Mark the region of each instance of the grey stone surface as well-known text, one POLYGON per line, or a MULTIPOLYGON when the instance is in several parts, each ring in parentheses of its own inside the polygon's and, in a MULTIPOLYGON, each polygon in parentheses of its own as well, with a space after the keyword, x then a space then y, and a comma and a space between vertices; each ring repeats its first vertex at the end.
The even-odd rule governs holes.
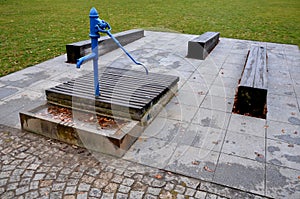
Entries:
POLYGON ((235 94, 235 88, 230 87, 226 87, 219 85, 212 85, 210 89, 209 88, 209 93, 210 95, 224 98, 234 98, 235 94))
POLYGON ((179 92, 178 92, 173 98, 170 102, 172 103, 185 105, 197 107, 200 106, 203 101, 204 97, 205 97, 204 93, 198 92, 192 92, 183 90, 179 92))
POLYGON ((234 100, 233 98, 227 98, 219 97, 215 96, 207 95, 204 100, 202 104, 201 105, 202 108, 217 110, 231 113, 233 108, 234 100))
POLYGON ((195 124, 191 124, 179 135, 175 138, 177 139, 179 144, 201 148, 218 152, 221 150, 222 145, 225 135, 225 131, 226 130, 209 127, 206 126, 206 127, 195 124))
POLYGON ((299 163, 300 165, 300 153, 299 155, 300 146, 295 144, 291 144, 286 142, 271 140, 272 139, 267 139, 266 154, 266 158, 267 162, 273 164, 281 166, 283 166, 291 168, 298 170, 300 170, 299 163))
POLYGON ((207 127, 223 129, 227 129, 228 124, 231 116, 231 113, 210 109, 202 108, 200 108, 195 115, 194 119, 192 121, 193 124, 198 124, 202 126, 207 127))
POLYGON ((293 198, 295 199, 300 197, 300 193, 299 170, 296 170, 278 166, 268 164, 267 166, 266 173, 266 195, 270 197, 279 198, 293 198))
POLYGON ((228 130, 236 132, 240 132, 240 133, 252 135, 260 137, 265 137, 265 135, 266 121, 263 119, 250 117, 237 114, 232 114, 230 120, 228 128, 228 130))
POLYGON ((212 151, 204 149, 194 147, 186 145, 179 145, 169 161, 165 169, 173 172, 182 174, 188 176, 193 176, 199 179, 202 179, 210 181, 212 180, 217 163, 217 160, 219 156, 219 153, 212 151))
POLYGON ((152 138, 156 138, 165 141, 169 143, 175 140, 185 129, 188 125, 188 123, 183 122, 171 119, 166 118, 162 118, 159 120, 155 120, 148 126, 146 128, 140 138, 146 138, 144 139, 152 138))
POLYGON ((172 155, 176 148, 176 144, 167 142, 156 138, 152 138, 144 139, 146 138, 142 139, 139 139, 129 150, 124 156, 124 159, 133 161, 151 166, 158 168, 164 168, 167 164, 172 155))
POLYGON ((223 146, 222 148, 222 152, 225 153, 245 158, 247 158, 261 162, 265 162, 265 138, 260 137, 252 135, 239 133, 228 131, 227 131, 223 146))
MULTIPOLYGON (((0 142, 0 198, 32 197, 47 198, 54 197, 79 198, 130 198, 131 192, 138 197, 140 191, 144 198, 175 198, 175 187, 181 186, 185 188, 185 194, 177 193, 178 197, 203 198, 262 198, 266 196, 276 198, 299 198, 299 162, 300 90, 299 47, 292 45, 265 43, 225 38, 220 38, 220 41, 205 61, 186 58, 186 44, 194 35, 145 31, 145 37, 125 46, 136 59, 144 63, 151 73, 172 74, 180 77, 179 89, 176 95, 144 133, 141 137, 121 160, 89 152, 80 148, 75 149, 67 145, 33 135, 1 127, 0 142), (252 44, 262 44, 268 47, 268 99, 267 104, 268 112, 266 120, 231 113, 233 98, 248 51, 252 44), (148 193, 148 188, 153 189, 152 194, 148 193), (133 162, 140 163, 147 166, 140 165, 133 162), (16 196, 16 189, 20 195, 16 196), (160 190, 159 195, 154 195, 160 190)), ((80 70, 76 70, 74 65, 66 63, 66 54, 1 78, 0 79, 0 123, 13 127, 19 127, 19 112, 45 102, 44 89, 93 71, 92 62, 85 63, 80 70)), ((119 49, 102 55, 99 60, 99 67, 111 66, 143 71, 142 67, 134 65, 119 49)))
POLYGON ((213 181, 219 184, 226 185, 230 187, 234 187, 239 189, 246 190, 259 194, 264 195, 265 193, 265 164, 255 161, 225 154, 221 154, 215 173, 213 181))
POLYGON ((169 103, 164 107, 158 115, 157 117, 168 118, 174 120, 185 122, 190 122, 193 118, 197 110, 197 108, 196 106, 192 106, 181 104, 173 103, 169 103))
POLYGON ((267 138, 278 140, 286 142, 290 144, 293 144, 300 145, 300 126, 298 125, 294 125, 287 123, 280 122, 274 121, 268 121, 267 126, 267 138))

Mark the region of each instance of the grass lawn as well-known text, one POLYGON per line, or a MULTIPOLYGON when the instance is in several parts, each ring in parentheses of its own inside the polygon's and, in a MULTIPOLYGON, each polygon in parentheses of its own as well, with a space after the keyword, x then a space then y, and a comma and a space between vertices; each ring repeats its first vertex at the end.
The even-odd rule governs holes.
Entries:
POLYGON ((199 34, 208 31, 217 31, 221 33, 221 37, 225 37, 283 43, 300 45, 300 0, 217 0, 213 1, 207 0, 89 0, 75 0, 71 1, 59 0, 0 0, 0 34, 0 77, 65 53, 65 45, 72 42, 89 39, 89 11, 92 6, 96 7, 101 18, 109 22, 115 32, 136 28, 168 29, 182 33, 199 34))

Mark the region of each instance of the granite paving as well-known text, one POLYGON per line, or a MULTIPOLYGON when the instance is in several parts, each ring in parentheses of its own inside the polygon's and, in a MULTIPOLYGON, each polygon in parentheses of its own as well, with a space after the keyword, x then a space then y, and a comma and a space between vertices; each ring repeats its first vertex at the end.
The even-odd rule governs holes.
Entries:
MULTIPOLYGON (((78 70, 75 65, 66 63, 66 54, 0 78, 0 198, 213 198, 300 198, 300 59, 299 46, 292 45, 242 40, 221 37, 219 43, 205 60, 199 60, 186 58, 188 41, 197 35, 149 31, 145 31, 145 37, 125 46, 136 59, 144 63, 151 73, 169 74, 179 76, 178 90, 173 98, 141 135, 135 143, 122 158, 118 158, 76 147, 20 130, 19 112, 31 109, 45 102, 44 90, 92 71, 92 62, 87 62, 78 70), (264 45, 267 49, 268 87, 266 120, 232 113, 236 89, 251 45, 264 45)), ((133 64, 120 49, 102 55, 99 59, 99 68, 108 66, 143 71, 141 67, 133 64)))

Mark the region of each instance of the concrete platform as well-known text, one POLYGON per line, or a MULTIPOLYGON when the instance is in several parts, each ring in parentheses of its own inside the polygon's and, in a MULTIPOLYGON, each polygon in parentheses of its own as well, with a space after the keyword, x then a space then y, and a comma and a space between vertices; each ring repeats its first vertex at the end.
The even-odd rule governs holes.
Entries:
MULTIPOLYGON (((219 43, 204 61, 186 58, 187 48, 187 42, 197 35, 145 31, 145 37, 125 46, 135 58, 149 67, 150 72, 180 76, 179 89, 175 97, 144 132, 141 137, 129 150, 122 159, 124 159, 176 173, 197 178, 206 181, 208 185, 203 184, 201 190, 213 193, 217 192, 225 194, 226 190, 217 187, 219 185, 236 189, 259 196, 275 198, 300 198, 300 142, 300 54, 298 46, 281 44, 240 40, 221 37, 219 43), (247 52, 252 44, 264 45, 267 49, 268 59, 268 84, 267 105, 268 111, 266 119, 260 119, 231 113, 235 92, 245 61, 247 52)), ((18 112, 33 107, 45 101, 44 90, 67 80, 89 73, 92 69, 92 63, 85 63, 80 70, 76 70, 74 65, 65 63, 67 55, 63 55, 4 77, 0 78, 0 123, 15 127, 20 127, 18 112)), ((130 60, 118 49, 99 57, 99 67, 109 66, 143 71, 139 66, 132 65, 130 60)))
POLYGON ((130 147, 136 140, 142 132, 144 127, 140 125, 140 122, 126 119, 122 119, 112 118, 81 111, 68 109, 50 104, 45 104, 28 111, 24 111, 20 112, 20 120, 22 129, 70 144, 86 148, 91 151, 100 152, 119 157, 123 156, 130 147), (53 109, 57 110, 52 111, 53 109))

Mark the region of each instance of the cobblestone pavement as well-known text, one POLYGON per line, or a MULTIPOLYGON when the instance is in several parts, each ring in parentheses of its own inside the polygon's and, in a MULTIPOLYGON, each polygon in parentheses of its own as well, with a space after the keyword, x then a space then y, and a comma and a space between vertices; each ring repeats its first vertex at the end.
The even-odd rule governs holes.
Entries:
POLYGON ((259 196, 244 192, 234 189, 182 176, 113 157, 102 154, 92 154, 87 150, 48 139, 43 137, 6 126, 0 125, 0 198, 63 198, 67 199, 76 198, 80 199, 87 198, 137 198, 207 198, 219 199, 222 198, 264 198, 259 196))

